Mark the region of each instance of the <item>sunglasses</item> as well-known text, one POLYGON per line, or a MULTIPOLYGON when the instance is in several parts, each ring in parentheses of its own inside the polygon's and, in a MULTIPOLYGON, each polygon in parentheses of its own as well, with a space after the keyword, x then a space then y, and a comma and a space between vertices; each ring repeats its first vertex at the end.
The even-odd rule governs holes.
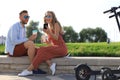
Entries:
POLYGON ((45 18, 52 18, 52 16, 48 15, 46 15, 45 18))
POLYGON ((31 17, 29 16, 24 16, 25 19, 29 19, 31 17))

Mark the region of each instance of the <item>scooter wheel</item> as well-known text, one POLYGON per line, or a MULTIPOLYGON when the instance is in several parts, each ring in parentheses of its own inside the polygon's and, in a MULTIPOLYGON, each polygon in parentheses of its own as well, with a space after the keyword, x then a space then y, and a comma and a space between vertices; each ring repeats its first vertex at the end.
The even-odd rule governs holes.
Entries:
POLYGON ((89 80, 90 76, 91 70, 86 64, 80 64, 82 65, 78 65, 75 70, 75 75, 77 80, 89 80))
POLYGON ((102 80, 116 80, 111 70, 112 69, 104 69, 104 71, 102 73, 102 80))

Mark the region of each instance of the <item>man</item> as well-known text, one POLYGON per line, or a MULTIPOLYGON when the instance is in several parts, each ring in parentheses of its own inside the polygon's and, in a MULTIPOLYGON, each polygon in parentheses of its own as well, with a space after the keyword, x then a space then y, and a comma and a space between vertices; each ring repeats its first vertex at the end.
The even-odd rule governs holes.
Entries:
MULTIPOLYGON (((19 17, 20 21, 12 25, 9 30, 7 35, 5 48, 5 52, 11 57, 19 57, 28 55, 31 63, 32 63, 32 61, 35 55, 35 46, 33 41, 36 39, 37 35, 38 34, 34 34, 32 35, 28 38, 26 38, 26 34, 25 30, 26 32, 25 28, 25 24, 27 24, 30 17, 28 14, 28 11, 26 10, 24 10, 19 13, 19 17)), ((30 73, 32 74, 46 74, 46 72, 39 69, 37 70, 32 70, 34 71, 30 73)))
POLYGON ((9 30, 7 36, 6 41, 6 45, 5 49, 6 53, 8 53, 9 56, 14 57, 18 57, 28 55, 31 63, 32 59, 33 60, 35 53, 35 46, 33 42, 33 40, 35 40, 37 36, 38 35, 32 35, 28 38, 26 38, 25 25, 26 23, 27 25, 30 16, 28 15, 28 11, 26 10, 24 10, 20 12, 19 15, 20 22, 18 22, 12 25, 9 30))

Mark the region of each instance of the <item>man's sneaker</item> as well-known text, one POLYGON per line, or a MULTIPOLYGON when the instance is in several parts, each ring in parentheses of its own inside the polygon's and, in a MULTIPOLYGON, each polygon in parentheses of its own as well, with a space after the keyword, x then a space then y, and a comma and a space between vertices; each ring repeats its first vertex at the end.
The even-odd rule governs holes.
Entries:
POLYGON ((33 72, 31 71, 29 71, 26 69, 24 70, 20 73, 17 75, 21 77, 24 76, 33 75, 33 72))
POLYGON ((52 75, 55 75, 56 67, 56 63, 52 63, 52 66, 51 64, 50 69, 52 73, 52 75))
POLYGON ((33 74, 45 74, 48 73, 40 69, 36 69, 38 70, 33 70, 33 74))

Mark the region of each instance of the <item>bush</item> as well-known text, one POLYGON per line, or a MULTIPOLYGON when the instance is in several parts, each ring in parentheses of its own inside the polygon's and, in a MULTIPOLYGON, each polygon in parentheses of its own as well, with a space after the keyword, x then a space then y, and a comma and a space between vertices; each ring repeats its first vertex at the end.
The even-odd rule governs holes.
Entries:
MULTIPOLYGON (((107 56, 111 57, 112 56, 116 57, 120 57, 120 42, 113 42, 109 44, 108 44, 105 42, 102 42, 98 43, 66 43, 66 44, 68 48, 68 52, 69 54, 70 52, 71 56, 107 56)), ((4 47, 5 49, 4 45, 0 45, 0 54, 3 55, 4 53, 4 47)), ((36 44, 36 46, 40 47, 41 46, 47 46, 44 44, 36 44)))
POLYGON ((120 56, 120 46, 119 48, 120 44, 119 42, 114 43, 116 42, 108 44, 106 42, 102 42, 100 43, 67 43, 69 53, 73 56, 110 56, 108 57, 113 56, 120 56))
POLYGON ((4 55, 5 53, 4 52, 5 46, 4 45, 0 45, 0 55, 4 55))

